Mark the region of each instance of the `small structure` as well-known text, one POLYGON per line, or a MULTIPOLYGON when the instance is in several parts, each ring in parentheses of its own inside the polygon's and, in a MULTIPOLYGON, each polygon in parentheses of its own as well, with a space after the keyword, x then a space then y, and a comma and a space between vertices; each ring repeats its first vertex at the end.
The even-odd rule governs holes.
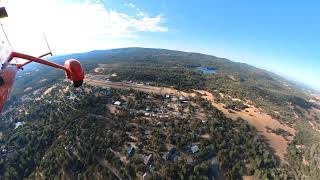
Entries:
POLYGON ((185 101, 187 99, 185 97, 181 96, 179 98, 180 101, 185 101))
POLYGON ((134 154, 135 148, 131 146, 130 146, 127 151, 128 156, 130 157, 134 154))
POLYGON ((170 97, 169 93, 168 95, 167 93, 165 96, 166 99, 169 99, 170 97))
POLYGON ((193 154, 197 153, 198 151, 199 153, 199 149, 198 145, 191 145, 189 146, 190 148, 190 152, 193 154))
POLYGON ((148 155, 145 155, 143 159, 145 165, 147 165, 151 164, 152 160, 152 154, 148 155))
POLYGON ((115 77, 118 75, 115 73, 114 73, 110 76, 115 77))
POLYGON ((115 103, 114 101, 114 105, 120 106, 121 104, 121 102, 120 101, 116 101, 115 103))
POLYGON ((13 129, 16 129, 25 124, 23 123, 25 122, 19 122, 15 123, 15 128, 13 129))
POLYGON ((182 103, 188 103, 189 102, 187 98, 183 96, 180 96, 179 98, 179 102, 182 103))
POLYGON ((151 111, 151 107, 149 106, 147 106, 145 110, 146 111, 148 112, 151 111))

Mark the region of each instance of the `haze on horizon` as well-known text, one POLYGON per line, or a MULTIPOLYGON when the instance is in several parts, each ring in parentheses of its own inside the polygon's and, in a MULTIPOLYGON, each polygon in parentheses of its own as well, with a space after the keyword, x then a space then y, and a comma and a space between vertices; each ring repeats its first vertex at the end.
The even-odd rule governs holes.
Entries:
POLYGON ((10 18, 2 20, 14 50, 39 55, 47 51, 42 35, 45 32, 54 54, 63 54, 101 49, 109 49, 125 47, 142 47, 172 49, 186 51, 198 52, 226 58, 236 61, 243 62, 278 73, 309 85, 316 89, 320 90, 320 60, 320 24, 317 23, 320 16, 318 9, 320 2, 314 1, 258 1, 211 1, 207 0, 199 2, 178 0, 174 1, 162 0, 151 3, 147 0, 37 0, 25 1, 21 0, 3 0, 1 5, 6 6, 10 18))

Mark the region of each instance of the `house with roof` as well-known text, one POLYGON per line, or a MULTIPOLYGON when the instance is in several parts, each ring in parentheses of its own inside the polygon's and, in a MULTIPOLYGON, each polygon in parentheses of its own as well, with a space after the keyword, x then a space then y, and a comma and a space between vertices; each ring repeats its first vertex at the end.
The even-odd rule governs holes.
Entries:
POLYGON ((185 97, 181 96, 179 98, 180 101, 185 101, 187 99, 185 97))
POLYGON ((131 146, 127 149, 127 153, 128 157, 129 157, 133 156, 135 149, 135 148, 131 146))
POLYGON ((188 147, 187 147, 190 153, 194 154, 198 152, 199 152, 200 149, 199 149, 198 145, 188 145, 188 147))
POLYGON ((145 165, 148 165, 152 163, 153 158, 151 157, 153 157, 152 154, 148 154, 150 155, 146 155, 143 157, 143 161, 145 165))
POLYGON ((151 111, 151 107, 149 106, 147 106, 145 110, 146 111, 148 112, 151 111))
POLYGON ((115 100, 114 105, 119 106, 121 105, 121 102, 120 101, 116 101, 115 100))
POLYGON ((179 98, 179 102, 181 103, 185 103, 184 104, 189 102, 187 98, 183 96, 180 96, 179 98))

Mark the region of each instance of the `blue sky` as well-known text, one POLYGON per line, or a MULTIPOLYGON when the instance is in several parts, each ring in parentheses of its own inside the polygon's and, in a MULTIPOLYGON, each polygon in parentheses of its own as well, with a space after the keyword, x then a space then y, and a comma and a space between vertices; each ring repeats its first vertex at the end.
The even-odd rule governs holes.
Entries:
MULTIPOLYGON (((9 16, 12 12, 16 22, 21 20, 23 9, 19 9, 18 6, 23 7, 35 5, 36 11, 32 17, 28 17, 28 23, 33 20, 35 24, 49 18, 51 23, 41 23, 41 27, 53 44, 53 49, 62 54, 89 50, 136 46, 175 49, 179 50, 200 52, 227 58, 236 61, 244 62, 299 80, 320 90, 320 22, 320 2, 316 1, 273 0, 265 1, 241 0, 201 0, 197 1, 175 0, 106 0, 102 1, 96 0, 85 0, 71 1, 51 0, 48 7, 48 1, 32 0, 25 2, 21 0, 10 0, 8 4, 9 16), (45 9, 42 14, 40 19, 38 9, 45 9), (60 11, 58 16, 50 15, 56 11, 60 11), (67 31, 61 30, 62 26, 67 31)), ((7 20, 7 28, 13 27, 9 33, 13 37, 18 28, 7 20)), ((26 49, 20 38, 15 40, 17 49, 26 49)), ((32 31, 36 37, 36 31, 30 29, 29 35, 32 31)), ((39 48, 41 43, 36 43, 39 48)))

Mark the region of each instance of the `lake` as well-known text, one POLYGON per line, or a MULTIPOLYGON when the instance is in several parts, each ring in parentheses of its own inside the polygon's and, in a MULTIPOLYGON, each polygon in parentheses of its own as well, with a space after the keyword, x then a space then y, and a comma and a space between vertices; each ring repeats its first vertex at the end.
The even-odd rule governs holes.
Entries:
POLYGON ((207 67, 197 67, 196 70, 201 72, 205 74, 211 74, 216 73, 216 69, 215 68, 207 67))

